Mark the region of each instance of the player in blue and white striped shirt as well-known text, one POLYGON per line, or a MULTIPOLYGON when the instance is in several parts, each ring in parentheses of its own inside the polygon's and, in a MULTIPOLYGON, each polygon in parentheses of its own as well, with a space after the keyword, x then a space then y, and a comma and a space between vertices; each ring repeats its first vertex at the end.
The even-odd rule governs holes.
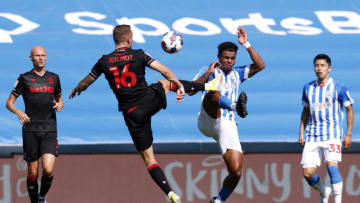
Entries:
POLYGON ((327 202, 332 189, 334 195, 335 203, 341 203, 342 189, 342 180, 339 172, 338 165, 341 161, 341 141, 343 137, 343 121, 344 115, 343 110, 345 106, 347 117, 347 131, 343 143, 345 148, 350 147, 354 115, 352 105, 354 103, 348 91, 344 85, 331 78, 329 74, 331 70, 331 60, 326 54, 318 54, 314 60, 314 69, 317 76, 317 80, 310 82, 304 86, 302 99, 303 107, 300 126, 299 143, 304 146, 301 163, 304 169, 304 176, 310 186, 320 191, 321 195, 321 202, 327 202), (331 188, 324 186, 321 182, 319 177, 316 173, 316 168, 320 166, 323 154, 328 166, 328 171, 330 178, 331 188))
POLYGON ((201 132, 205 135, 214 138, 218 143, 228 170, 229 174, 223 182, 223 186, 218 195, 210 201, 214 203, 222 203, 227 199, 237 185, 241 177, 243 157, 236 124, 234 111, 237 111, 240 116, 244 117, 247 115, 245 103, 246 103, 246 94, 239 94, 240 84, 257 73, 265 68, 264 62, 247 40, 247 35, 243 28, 239 28, 238 33, 238 41, 248 52, 254 64, 249 65, 234 67, 236 58, 237 45, 231 42, 227 42, 221 43, 218 47, 218 62, 213 62, 205 73, 199 73, 195 78, 195 82, 199 82, 203 83, 223 75, 223 89, 218 92, 204 92, 202 102, 201 111, 198 118, 198 126, 201 132), (236 102, 237 98, 240 102, 236 102))

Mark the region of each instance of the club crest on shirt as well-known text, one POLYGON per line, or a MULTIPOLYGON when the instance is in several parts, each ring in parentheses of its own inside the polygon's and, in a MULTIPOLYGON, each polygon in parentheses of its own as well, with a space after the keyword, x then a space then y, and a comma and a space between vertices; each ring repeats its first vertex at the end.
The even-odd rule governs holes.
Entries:
POLYGON ((328 97, 329 101, 332 97, 333 93, 332 91, 327 91, 325 95, 327 99, 328 97))
POLYGON ((50 84, 53 84, 54 82, 52 77, 48 77, 50 78, 48 80, 50 84))

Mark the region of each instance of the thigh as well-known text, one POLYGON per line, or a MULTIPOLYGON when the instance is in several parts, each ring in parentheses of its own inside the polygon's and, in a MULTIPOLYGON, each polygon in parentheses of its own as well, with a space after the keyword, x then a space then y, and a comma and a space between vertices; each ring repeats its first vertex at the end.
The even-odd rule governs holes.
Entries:
POLYGON ((40 157, 40 140, 38 139, 37 132, 35 131, 24 131, 22 132, 23 136, 23 146, 24 160, 29 163, 30 162, 32 162, 37 161, 40 157))
POLYGON ((222 118, 220 123, 220 127, 218 141, 222 154, 224 154, 228 151, 226 150, 235 150, 240 152, 241 154, 242 152, 242 150, 239 139, 237 126, 235 122, 229 120, 224 118, 222 118))
POLYGON ((220 119, 215 119, 209 116, 202 106, 198 118, 198 128, 201 132, 203 134, 208 137, 211 137, 215 139, 216 140, 218 140, 218 136, 220 131, 220 119))
POLYGON ((317 142, 306 142, 303 149, 302 156, 301 164, 303 165, 303 168, 313 168, 320 167, 323 154, 321 143, 317 142))
POLYGON ((58 149, 57 132, 55 131, 43 131, 45 132, 41 132, 40 138, 41 136, 40 147, 40 156, 42 156, 44 154, 51 154, 55 156, 59 155, 58 154, 58 149))
POLYGON ((127 126, 132 139, 135 146, 138 151, 142 151, 145 150, 151 146, 153 142, 153 139, 151 125, 151 115, 144 110, 143 110, 141 106, 134 110, 129 113, 123 113, 125 122, 127 126))
POLYGON ((214 119, 220 118, 221 114, 221 112, 220 108, 218 104, 219 99, 221 96, 222 95, 218 92, 207 92, 203 99, 202 106, 202 107, 209 116, 214 119))

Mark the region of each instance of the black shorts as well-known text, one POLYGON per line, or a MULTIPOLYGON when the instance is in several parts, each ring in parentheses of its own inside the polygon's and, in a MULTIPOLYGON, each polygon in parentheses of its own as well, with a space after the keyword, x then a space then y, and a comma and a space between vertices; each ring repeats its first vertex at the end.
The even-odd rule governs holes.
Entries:
POLYGON ((127 110, 123 111, 124 119, 125 121, 133 141, 138 151, 142 151, 148 148, 152 145, 153 141, 152 131, 151 126, 151 117, 160 110, 166 108, 166 97, 165 92, 160 82, 153 84, 146 88, 145 94, 143 94, 141 99, 138 104, 134 104, 134 106, 127 108, 127 110))
POLYGON ((43 154, 48 153, 57 156, 58 152, 57 132, 55 131, 23 131, 23 140, 24 160, 27 162, 32 162, 38 160, 43 154))

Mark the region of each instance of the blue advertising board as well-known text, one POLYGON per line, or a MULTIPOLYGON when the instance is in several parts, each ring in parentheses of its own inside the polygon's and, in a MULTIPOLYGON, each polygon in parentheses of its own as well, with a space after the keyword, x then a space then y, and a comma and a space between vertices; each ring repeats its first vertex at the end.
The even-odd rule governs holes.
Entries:
MULTIPOLYGON (((326 53, 333 59, 331 76, 345 84, 354 100, 355 120, 353 139, 359 141, 360 131, 357 127, 359 115, 357 104, 360 100, 359 62, 360 54, 360 2, 356 0, 333 1, 329 0, 307 1, 300 0, 254 1, 232 0, 227 1, 187 0, 118 1, 114 0, 92 1, 81 0, 73 1, 54 1, 42 0, 34 1, 6 0, 0 2, 0 59, 1 63, 0 86, 0 128, 0 144, 22 144, 21 126, 15 115, 6 110, 5 103, 19 74, 26 72, 32 68, 32 64, 28 57, 33 46, 38 45, 45 47, 48 56, 47 69, 60 75, 65 105, 63 111, 57 114, 59 143, 107 143, 132 142, 121 113, 117 109, 117 101, 103 76, 77 98, 69 101, 68 97, 72 89, 90 70, 102 54, 110 53, 114 48, 111 29, 118 24, 130 24, 134 32, 134 49, 141 48, 163 64, 171 68, 179 78, 189 80, 202 68, 207 68, 210 63, 217 60, 217 45, 225 40, 237 43, 236 30, 237 26, 243 26, 247 33, 250 42, 266 63, 265 69, 242 85, 241 90, 248 93, 248 117, 244 119, 238 118, 239 137, 241 141, 297 141, 301 111, 301 96, 303 85, 316 78, 313 69, 313 57, 319 53, 326 53), (162 34, 169 30, 177 30, 182 34, 184 42, 183 50, 175 54, 167 54, 161 48, 160 43, 162 34)), ((155 142, 212 141, 197 130, 197 115, 200 109, 201 93, 191 97, 187 95, 182 103, 176 103, 175 93, 168 93, 168 108, 159 112, 152 120, 152 126, 155 142)), ((240 47, 236 61, 237 65, 250 64, 251 60, 246 50, 240 47)), ((164 78, 158 73, 148 68, 146 74, 147 82, 151 83, 164 78)), ((22 99, 18 99, 16 105, 20 108, 24 108, 22 99)))

